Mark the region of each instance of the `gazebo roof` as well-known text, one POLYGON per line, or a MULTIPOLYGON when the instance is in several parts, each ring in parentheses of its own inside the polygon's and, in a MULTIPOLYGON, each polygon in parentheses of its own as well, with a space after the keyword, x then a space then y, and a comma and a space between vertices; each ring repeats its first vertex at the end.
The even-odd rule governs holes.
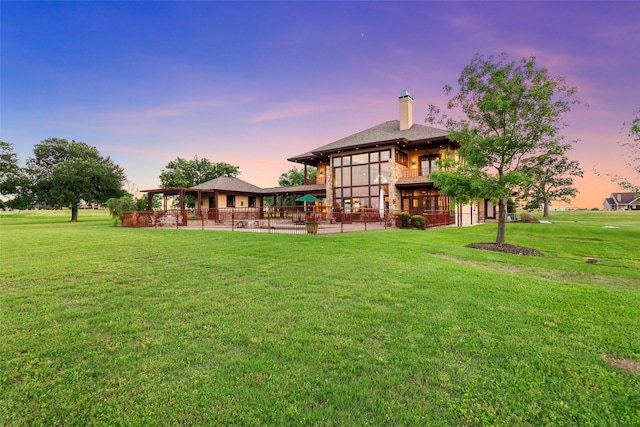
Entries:
POLYGON ((261 194, 263 189, 247 182, 234 177, 230 177, 222 176, 195 186, 191 188, 194 190, 215 191, 213 190, 238 193, 261 194))

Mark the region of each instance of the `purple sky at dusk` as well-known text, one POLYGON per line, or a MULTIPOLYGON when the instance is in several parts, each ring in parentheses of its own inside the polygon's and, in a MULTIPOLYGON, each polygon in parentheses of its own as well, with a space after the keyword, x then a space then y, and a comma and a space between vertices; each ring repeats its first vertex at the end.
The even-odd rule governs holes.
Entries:
POLYGON ((32 155, 33 146, 49 136, 90 143, 123 167, 130 182, 129 190, 157 188, 162 167, 178 156, 191 160, 194 156, 241 166, 241 179, 262 187, 276 186, 279 175, 295 165, 285 159, 389 120, 399 119, 398 95, 406 88, 414 98, 414 122, 423 124, 429 104, 446 106, 445 83, 455 86, 461 71, 476 52, 486 56, 506 52, 514 59, 532 55, 554 75, 564 75, 589 107, 578 106, 565 118, 569 125, 563 132, 567 141, 580 139, 569 156, 581 163, 586 178, 576 180, 581 193, 571 205, 602 208, 603 199, 618 188, 605 177, 595 175, 594 170, 631 176, 631 168, 625 168, 622 127, 640 107, 640 2, 101 2, 0 2, 0 35, 0 139, 12 143, 22 162, 32 155))

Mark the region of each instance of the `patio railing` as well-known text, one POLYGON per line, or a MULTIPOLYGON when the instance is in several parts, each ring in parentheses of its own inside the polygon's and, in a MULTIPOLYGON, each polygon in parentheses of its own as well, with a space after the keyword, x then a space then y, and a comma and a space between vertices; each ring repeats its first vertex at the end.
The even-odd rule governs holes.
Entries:
MULTIPOLYGON (((289 206, 266 206, 262 207, 226 208, 203 209, 199 211, 193 210, 142 211, 122 213, 122 226, 127 227, 180 228, 181 227, 274 233, 299 234, 315 233, 320 234, 385 228, 398 226, 395 220, 396 216, 388 210, 381 211, 371 208, 360 209, 356 211, 340 210, 333 210, 317 207, 289 206)), ((450 211, 423 211, 418 213, 425 217, 427 227, 432 227, 453 224, 455 219, 450 211)))

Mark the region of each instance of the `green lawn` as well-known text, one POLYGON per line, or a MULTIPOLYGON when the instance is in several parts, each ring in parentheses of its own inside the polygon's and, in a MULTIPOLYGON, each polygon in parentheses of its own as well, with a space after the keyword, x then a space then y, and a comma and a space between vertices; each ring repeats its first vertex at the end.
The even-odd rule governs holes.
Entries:
POLYGON ((526 257, 464 248, 467 243, 495 240, 496 224, 424 231, 395 229, 320 236, 113 227, 107 212, 81 211, 79 223, 69 223, 70 212, 0 214, 0 425, 431 425, 599 425, 638 426, 640 419, 640 213, 568 212, 551 213, 552 224, 507 224, 507 242, 539 249, 545 257, 526 257))

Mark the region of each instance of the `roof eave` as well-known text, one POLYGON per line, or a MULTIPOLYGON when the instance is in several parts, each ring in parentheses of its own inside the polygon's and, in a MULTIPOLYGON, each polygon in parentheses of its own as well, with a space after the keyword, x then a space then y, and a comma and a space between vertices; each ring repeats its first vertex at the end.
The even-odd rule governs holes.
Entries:
MULTIPOLYGON (((407 148, 418 145, 437 143, 447 143, 459 147, 459 143, 451 140, 446 136, 440 136, 436 137, 410 141, 406 138, 399 139, 395 138, 390 140, 381 141, 377 141, 351 146, 335 148, 321 151, 313 151, 312 153, 319 157, 327 158, 329 155, 344 152, 358 151, 361 149, 365 149, 376 148, 382 146, 389 146, 394 145, 399 146, 402 148, 407 148)), ((294 160, 288 159, 291 161, 296 161, 294 160)))

